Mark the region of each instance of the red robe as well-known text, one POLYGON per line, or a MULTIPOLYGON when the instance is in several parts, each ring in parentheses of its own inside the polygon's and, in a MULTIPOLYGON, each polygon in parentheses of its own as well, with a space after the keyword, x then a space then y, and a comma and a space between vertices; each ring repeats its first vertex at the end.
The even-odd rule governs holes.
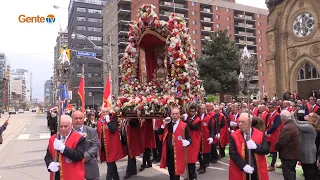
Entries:
POLYGON ((127 146, 126 150, 127 152, 127 148, 129 152, 126 153, 132 158, 138 156, 145 151, 141 143, 142 141, 142 136, 141 127, 139 126, 135 127, 131 127, 128 122, 126 125, 126 134, 128 148, 127 146))
MULTIPOLYGON (((228 143, 229 145, 229 138, 228 127, 229 129, 228 124, 226 118, 223 113, 220 113, 219 116, 219 124, 223 122, 221 121, 224 121, 224 127, 220 128, 220 137, 219 141, 222 148, 224 148, 228 143)), ((213 144, 217 144, 218 143, 218 139, 214 139, 214 140, 213 144)), ((213 127, 215 127, 215 121, 213 121, 213 127)))
POLYGON ((268 111, 264 111, 264 113, 263 111, 261 115, 260 113, 260 118, 265 122, 266 128, 268 123, 268 122, 270 118, 270 115, 268 111))
POLYGON ((254 116, 258 116, 259 115, 259 111, 258 107, 255 107, 253 110, 252 115, 254 116))
MULTIPOLYGON (((258 179, 261 180, 269 180, 267 167, 266 156, 264 155, 254 153, 255 159, 258 170, 254 171, 258 173, 258 179)), ((237 152, 241 157, 244 161, 245 159, 245 154, 246 144, 243 136, 241 131, 239 130, 238 130, 231 134, 236 146, 237 152)), ((230 160, 229 173, 229 179, 232 180, 246 180, 246 174, 243 170, 238 168, 231 158, 230 160)), ((253 128, 253 133, 251 139, 257 144, 262 144, 264 133, 260 131, 257 129, 253 128)))
MULTIPOLYGON (((84 159, 81 161, 72 161, 71 163, 67 163, 66 161, 66 157, 64 156, 59 152, 58 153, 58 161, 60 165, 60 179, 63 180, 75 180, 84 179, 85 177, 85 172, 84 159)), ((78 142, 82 135, 78 133, 71 132, 66 142, 65 141, 65 146, 70 147, 68 148, 75 149, 76 147, 78 142)), ((55 154, 56 150, 54 148, 54 141, 56 137, 56 134, 55 134, 49 138, 49 144, 48 148, 52 158, 55 159, 55 154)), ((53 172, 50 172, 50 180, 53 180, 53 172)))
MULTIPOLYGON (((108 126, 104 121, 104 124, 103 125, 102 119, 97 122, 97 132, 100 143, 102 134, 104 135, 104 142, 105 152, 102 151, 102 144, 100 147, 99 151, 100 155, 100 159, 101 163, 105 161, 108 163, 113 162, 115 162, 125 156, 122 149, 123 149, 122 146, 120 138, 120 133, 118 128, 115 133, 111 133, 111 130, 110 132, 108 126)), ((112 120, 116 120, 111 117, 110 118, 112 120)))
POLYGON ((286 109, 282 109, 282 110, 286 110, 290 112, 294 111, 294 107, 292 106, 287 107, 286 109))
MULTIPOLYGON (((277 152, 277 150, 275 150, 275 145, 278 139, 282 125, 282 123, 280 123, 280 124, 274 132, 273 132, 268 136, 267 137, 267 141, 270 142, 270 152, 277 152)), ((273 113, 270 114, 269 121, 266 129, 269 130, 273 125, 274 119, 275 121, 276 116, 280 116, 278 112, 276 111, 275 113, 271 114, 273 113), (271 115, 272 114, 272 117, 271 115)))
MULTIPOLYGON (((238 124, 239 127, 239 121, 240 113, 237 113, 237 116, 235 121, 234 118, 235 120, 235 115, 232 113, 230 113, 229 116, 229 120, 234 122, 238 124)), ((235 131, 239 128, 237 127, 230 126, 230 129, 235 131)))
MULTIPOLYGON (((191 137, 192 143, 192 144, 187 147, 188 159, 188 163, 196 163, 198 160, 198 154, 200 150, 201 134, 201 126, 199 126, 198 130, 193 130, 189 128, 189 132, 191 137)), ((200 117, 198 116, 196 116, 192 123, 194 125, 200 122, 200 117)), ((188 118, 187 121, 190 121, 190 118, 188 118)))
MULTIPOLYGON (((175 166, 175 175, 182 175, 184 172, 186 167, 185 160, 185 152, 181 139, 185 139, 184 134, 185 136, 185 128, 188 125, 180 120, 178 125, 172 137, 173 143, 174 158, 175 166)), ((166 126, 164 130, 163 142, 162 149, 162 154, 160 164, 160 168, 165 168, 167 167, 167 163, 166 160, 167 156, 166 151, 167 153, 167 146, 166 148, 167 142, 167 138, 166 138, 168 134, 168 126, 166 126)))
POLYGON ((316 104, 315 106, 312 110, 312 107, 309 102, 307 105, 309 115, 311 113, 317 113, 317 112, 319 108, 318 104, 317 106, 316 104))
MULTIPOLYGON (((155 119, 155 127, 156 129, 160 129, 163 124, 164 123, 162 119, 161 120, 155 119)), ((158 135, 161 142, 162 139, 162 135, 158 135)))
POLYGON ((145 121, 141 123, 142 136, 143 148, 156 148, 156 145, 154 132, 153 127, 153 123, 152 119, 146 119, 145 121))
POLYGON ((211 151, 211 143, 210 145, 208 140, 207 140, 210 136, 209 126, 209 122, 212 121, 213 113, 208 113, 210 114, 205 114, 204 118, 201 121, 201 129, 202 135, 201 140, 202 144, 201 142, 202 153, 210 153, 211 151))

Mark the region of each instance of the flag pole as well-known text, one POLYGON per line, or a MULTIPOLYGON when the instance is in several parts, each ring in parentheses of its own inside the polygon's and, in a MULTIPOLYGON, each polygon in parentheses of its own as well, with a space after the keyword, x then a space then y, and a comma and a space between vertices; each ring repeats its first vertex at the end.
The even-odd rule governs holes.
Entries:
MULTIPOLYGON (((85 100, 82 99, 82 103, 81 101, 82 105, 82 111, 84 114, 85 110, 85 100)), ((82 76, 84 79, 85 76, 84 63, 82 65, 82 76)), ((84 84, 84 88, 82 89, 85 89, 85 82, 84 84)), ((86 95, 84 94, 83 94, 84 96, 86 95)), ((81 97, 84 98, 86 97, 81 97)), ((85 91, 84 92, 85 94, 85 91)))

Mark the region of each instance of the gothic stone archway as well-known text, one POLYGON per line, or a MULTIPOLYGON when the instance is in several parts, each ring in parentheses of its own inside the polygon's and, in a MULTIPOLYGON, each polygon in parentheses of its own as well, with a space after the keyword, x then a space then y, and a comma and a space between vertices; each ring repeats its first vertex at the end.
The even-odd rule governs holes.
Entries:
POLYGON ((311 91, 314 88, 317 92, 320 87, 320 73, 319 68, 320 70, 319 63, 318 64, 317 61, 312 58, 306 56, 304 57, 303 57, 293 65, 291 70, 290 77, 290 89, 296 90, 301 98, 305 99, 310 97, 308 97, 311 91))

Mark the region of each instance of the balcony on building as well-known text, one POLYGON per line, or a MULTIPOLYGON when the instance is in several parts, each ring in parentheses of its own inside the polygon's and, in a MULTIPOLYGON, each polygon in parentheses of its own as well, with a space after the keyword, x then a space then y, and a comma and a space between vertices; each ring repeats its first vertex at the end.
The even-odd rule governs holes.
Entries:
POLYGON ((118 0, 118 4, 121 5, 130 5, 131 4, 131 0, 118 0))
POLYGON ((206 41, 212 41, 209 35, 202 35, 201 38, 201 40, 205 42, 206 41))
POLYGON ((125 16, 119 15, 118 17, 119 21, 118 24, 126 26, 128 26, 131 20, 130 16, 125 16))
POLYGON ((212 7, 212 6, 207 4, 200 4, 200 14, 204 16, 211 16, 211 18, 213 14, 212 7))
POLYGON ((250 24, 242 22, 236 22, 235 20, 234 26, 236 27, 240 27, 250 29, 255 29, 255 24, 250 24))
POLYGON ((121 45, 118 49, 118 55, 121 56, 125 53, 125 47, 121 47, 121 45))
POLYGON ((118 45, 121 46, 126 46, 128 43, 129 45, 128 38, 126 37, 119 37, 118 40, 118 45))
POLYGON ((129 29, 129 27, 124 25, 119 25, 118 30, 118 35, 121 36, 119 35, 124 35, 124 36, 128 35, 129 29))
POLYGON ((244 28, 235 28, 235 36, 242 36, 250 38, 250 37, 255 38, 256 37, 255 32, 256 31, 250 32, 246 32, 244 28))
POLYGON ((186 3, 186 1, 182 0, 181 1, 177 0, 175 0, 175 3, 166 1, 160 1, 159 3, 159 7, 160 11, 163 10, 169 11, 173 12, 174 8, 176 13, 181 13, 183 14, 188 12, 188 7, 186 3))
POLYGON ((131 7, 126 5, 119 5, 118 8, 118 14, 121 15, 126 15, 126 14, 131 12, 131 7))
POLYGON ((212 17, 200 17, 201 25, 206 26, 212 26, 214 24, 213 19, 212 17))
MULTIPOLYGON (((159 17, 160 20, 165 20, 165 21, 169 19, 169 16, 174 12, 164 10, 160 10, 159 17)), ((178 17, 180 17, 184 19, 188 19, 187 16, 188 18, 187 14, 177 13, 177 12, 174 14, 178 17)))
POLYGON ((207 35, 211 35, 209 34, 213 32, 213 27, 211 26, 201 26, 201 34, 206 36, 207 35))

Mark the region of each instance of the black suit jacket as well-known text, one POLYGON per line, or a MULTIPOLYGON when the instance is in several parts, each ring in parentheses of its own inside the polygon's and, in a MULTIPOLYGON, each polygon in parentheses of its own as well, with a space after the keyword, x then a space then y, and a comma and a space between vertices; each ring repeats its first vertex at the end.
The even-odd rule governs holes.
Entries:
MULTIPOLYGON (((70 148, 66 146, 65 147, 64 151, 63 151, 62 155, 72 160, 73 161, 82 161, 83 157, 84 159, 85 145, 86 139, 83 137, 81 137, 78 142, 75 149, 70 148)), ((44 158, 48 171, 51 172, 48 168, 51 162, 54 162, 54 160, 51 155, 48 148, 46 154, 44 158)), ((60 180, 60 174, 58 170, 55 174, 55 180, 60 180)), ((72 131, 70 135, 73 133, 77 133, 72 131)), ((67 140, 68 142, 68 139, 67 140)))

